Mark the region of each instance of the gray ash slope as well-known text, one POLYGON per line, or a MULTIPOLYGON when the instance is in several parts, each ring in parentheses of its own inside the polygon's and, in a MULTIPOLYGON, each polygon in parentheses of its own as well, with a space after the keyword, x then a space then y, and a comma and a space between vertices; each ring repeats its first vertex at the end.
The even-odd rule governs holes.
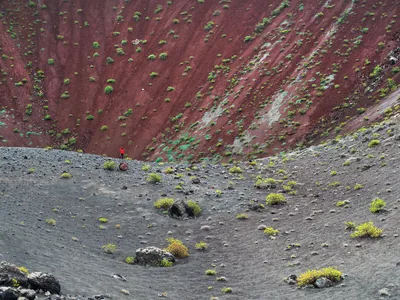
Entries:
POLYGON ((141 171, 143 163, 130 160, 128 172, 106 171, 102 167, 106 157, 53 150, 18 148, 0 148, 0 259, 26 267, 31 271, 41 271, 53 274, 60 280, 63 294, 109 294, 114 299, 159 299, 159 294, 166 292, 166 299, 209 299, 213 296, 223 299, 380 299, 379 290, 386 287, 392 299, 400 299, 399 215, 400 195, 399 165, 400 155, 400 121, 392 120, 369 129, 359 131, 357 135, 282 156, 261 159, 253 166, 246 162, 239 163, 243 174, 230 174, 228 166, 201 164, 191 169, 184 165, 178 165, 174 174, 161 173, 168 165, 151 164, 151 171, 141 171), (124 258, 135 254, 136 249, 148 246, 167 247, 166 237, 180 238, 189 248, 190 256, 169 269, 124 264, 124 258), (299 289, 282 282, 289 275, 327 266, 335 266, 348 276, 335 287, 323 289, 299 289), (260 212, 248 210, 248 203, 253 200, 264 203, 267 194, 282 190, 282 183, 272 190, 260 190, 253 187, 257 176, 296 181, 296 195, 285 195, 288 203, 280 206, 266 207, 260 212), (198 201, 203 210, 200 217, 184 221, 172 219, 154 208, 152 203, 163 196, 198 201), (358 224, 369 221, 385 231, 380 239, 352 239, 344 224, 347 220, 358 224), (376 196, 384 199, 387 204, 385 211, 373 215, 369 210, 369 204, 376 196), (272 241, 258 228, 261 224, 278 229, 281 233, 272 241), (159 170, 163 181, 156 185, 146 182, 147 174, 159 170), (108 243, 117 244, 116 254, 105 254, 100 247, 108 243), (215 269, 218 277, 225 276, 227 281, 216 281, 216 276, 205 276, 206 269, 215 269), (204 240, 210 245, 207 251, 197 251, 194 244, 204 240), (381 141, 378 146, 369 148, 368 144, 373 138, 381 141), (337 207, 336 202, 349 200, 348 208, 337 207), (247 213, 248 219, 243 220, 236 219, 236 213, 247 213), (63 170, 73 175, 71 179, 60 179, 63 170), (232 294, 221 294, 222 287, 232 287, 232 294), (108 219, 104 229, 100 229, 100 216, 108 219), (126 282, 113 278, 114 272, 126 277, 126 282), (191 175, 200 178, 200 184, 192 184, 191 175), (50 218, 57 221, 54 227, 45 222, 50 218), (230 180, 234 183, 234 189, 227 189, 230 180), (182 182, 183 192, 174 188, 182 182), (220 190, 224 193, 218 198, 214 190, 220 190), (130 295, 121 294, 121 289, 129 290, 130 295), (301 244, 288 250, 288 244, 301 244), (363 188, 355 190, 355 184, 362 184, 363 188), (208 232, 200 228, 205 225, 210 226, 208 232), (34 168, 35 172, 28 175, 28 168, 34 168), (176 173, 185 175, 177 180, 176 173), (341 185, 330 186, 335 181, 341 185), (342 165, 348 160, 350 165, 342 165))

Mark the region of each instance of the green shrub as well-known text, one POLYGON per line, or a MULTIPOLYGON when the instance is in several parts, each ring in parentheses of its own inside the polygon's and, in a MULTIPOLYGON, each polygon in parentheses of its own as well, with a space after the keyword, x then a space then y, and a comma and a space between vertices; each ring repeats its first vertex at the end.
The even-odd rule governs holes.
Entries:
POLYGON ((370 210, 372 213, 376 213, 380 211, 386 206, 386 202, 383 200, 379 198, 375 198, 371 203, 370 206, 370 210))
POLYGON ((148 57, 149 60, 155 60, 156 58, 157 57, 153 54, 150 54, 148 57))
POLYGON ((195 246, 197 250, 206 250, 208 248, 208 244, 206 242, 202 241, 201 240, 198 244, 197 242, 195 246))
POLYGON ((35 169, 33 168, 29 168, 28 170, 28 174, 33 174, 35 171, 35 169))
POLYGON ((199 216, 200 215, 202 210, 198 203, 197 203, 193 201, 189 200, 187 203, 187 204, 191 210, 192 210, 195 217, 199 216))
POLYGON ((372 224, 374 223, 371 221, 372 222, 367 222, 360 225, 356 227, 356 231, 354 232, 350 235, 352 238, 359 237, 369 237, 376 238, 380 237, 383 231, 372 224))
POLYGON ((284 204, 286 201, 286 199, 284 195, 283 194, 275 193, 270 193, 266 198, 266 204, 269 205, 284 204))
POLYGON ((224 287, 226 288, 222 288, 221 291, 223 293, 232 293, 232 288, 228 287, 224 287))
POLYGON ((100 217, 99 220, 100 223, 107 223, 108 221, 108 219, 103 217, 100 217))
POLYGON ((273 227, 269 227, 264 229, 264 233, 268 235, 269 236, 275 236, 279 234, 279 230, 273 228, 273 227))
POLYGON ((112 86, 109 85, 105 87, 104 90, 105 94, 109 94, 113 92, 113 90, 114 90, 112 86))
POLYGON ((141 170, 146 171, 150 170, 151 168, 151 166, 147 164, 146 164, 142 166, 141 170))
POLYGON ((241 220, 248 219, 248 215, 243 213, 240 213, 236 215, 236 218, 241 220))
POLYGON ((102 246, 103 251, 108 254, 114 254, 117 248, 118 247, 114 244, 110 243, 107 244, 102 246))
POLYGON ((167 58, 168 54, 164 52, 159 54, 159 59, 161 60, 165 60, 167 58))
POLYGON ((175 169, 171 167, 168 167, 162 171, 166 174, 171 174, 175 172, 175 169))
POLYGON ((147 178, 147 181, 151 182, 149 183, 154 183, 161 182, 162 176, 160 174, 154 173, 150 173, 147 178))
POLYGON ((26 107, 25 113, 28 115, 32 115, 32 104, 27 104, 26 107))
POLYGON ((45 222, 50 225, 55 226, 56 224, 56 220, 51 218, 50 219, 46 219, 45 222))
POLYGON ((209 269, 205 271, 205 274, 208 275, 213 276, 211 275, 216 275, 217 274, 216 270, 210 269, 209 269))
POLYGON ((297 278, 297 283, 299 287, 301 287, 315 283, 315 281, 319 278, 324 277, 332 281, 333 282, 338 282, 341 280, 342 272, 332 267, 327 267, 329 268, 324 268, 317 270, 308 270, 307 272, 300 274, 297 278))
POLYGON ((111 170, 111 171, 115 170, 116 166, 116 163, 114 161, 110 160, 106 161, 105 161, 103 165, 103 169, 106 170, 111 170))
POLYGON ((158 76, 158 73, 156 72, 151 72, 150 75, 151 78, 154 78, 158 76))
POLYGON ((372 140, 368 143, 368 147, 371 148, 376 146, 380 144, 380 141, 378 140, 372 140))
POLYGON ((65 173, 62 173, 60 177, 64 179, 69 179, 73 176, 69 173, 67 172, 63 172, 65 173))
POLYGON ((346 222, 345 223, 345 229, 348 230, 354 230, 356 228, 356 224, 354 222, 348 221, 346 222))
POLYGON ((97 42, 93 42, 92 46, 95 50, 96 49, 100 48, 100 44, 97 42))
POLYGON ((126 262, 124 263, 130 264, 134 264, 135 262, 135 257, 126 257, 124 261, 126 262))
POLYGON ((184 258, 188 256, 189 256, 189 251, 187 247, 179 240, 174 238, 168 238, 165 240, 167 240, 169 244, 167 248, 164 249, 168 252, 169 252, 178 258, 184 258))
POLYGON ((271 186, 275 186, 277 183, 277 181, 275 179, 271 178, 263 178, 259 177, 254 185, 254 187, 261 189, 265 189, 271 187, 271 186))
POLYGON ((27 268, 22 266, 18 267, 18 269, 22 272, 27 275, 29 275, 29 272, 27 268))
POLYGON ((54 59, 50 58, 48 60, 48 64, 50 65, 54 65, 54 59))
POLYGON ((237 166, 235 166, 231 168, 230 167, 229 172, 235 174, 239 174, 243 172, 241 168, 237 166))
POLYGON ((161 198, 155 202, 154 205, 155 207, 159 209, 161 208, 165 209, 165 210, 170 208, 173 204, 175 200, 172 198, 161 198))
POLYGON ((165 258, 160 262, 160 266, 163 267, 172 267, 174 263, 165 258))
POLYGON ((94 116, 89 114, 86 118, 86 120, 94 120, 94 116))
POLYGON ((108 130, 108 126, 104 125, 100 127, 102 128, 100 130, 103 132, 108 130))

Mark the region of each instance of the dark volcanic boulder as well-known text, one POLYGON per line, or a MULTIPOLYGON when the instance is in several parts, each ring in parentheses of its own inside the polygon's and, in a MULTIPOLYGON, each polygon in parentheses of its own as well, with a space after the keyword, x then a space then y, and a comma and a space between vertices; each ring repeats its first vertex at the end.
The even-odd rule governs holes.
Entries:
POLYGON ((4 261, 3 260, 0 264, 0 286, 14 286, 15 282, 18 282, 19 286, 23 287, 27 287, 28 283, 27 277, 25 273, 18 269, 18 267, 12 264, 10 264, 4 261))
POLYGON ((35 272, 28 275, 28 282, 33 289, 37 290, 41 289, 44 291, 48 291, 53 294, 60 294, 60 292, 61 288, 59 283, 56 278, 52 275, 40 272, 35 272))
POLYGON ((166 251, 156 247, 150 246, 151 247, 144 248, 140 248, 136 250, 136 263, 139 264, 143 265, 160 266, 163 259, 166 259, 171 262, 175 262, 175 257, 170 253, 166 251))
POLYGON ((7 287, 0 287, 0 300, 18 300, 19 294, 15 288, 7 287))
POLYGON ((122 171, 127 171, 128 169, 128 164, 125 162, 123 162, 119 164, 119 169, 122 171))
POLYGON ((177 199, 168 210, 169 216, 173 218, 180 219, 185 219, 189 217, 194 217, 194 213, 192 209, 188 206, 186 202, 183 200, 177 199))

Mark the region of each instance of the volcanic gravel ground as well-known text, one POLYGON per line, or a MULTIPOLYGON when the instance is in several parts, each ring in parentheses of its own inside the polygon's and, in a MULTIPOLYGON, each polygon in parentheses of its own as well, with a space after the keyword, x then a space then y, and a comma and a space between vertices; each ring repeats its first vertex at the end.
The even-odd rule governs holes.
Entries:
POLYGON ((243 173, 229 174, 230 165, 175 165, 176 170, 172 175, 163 172, 167 165, 152 164, 148 172, 140 170, 145 163, 128 160, 129 168, 128 172, 103 170, 103 164, 108 158, 99 156, 54 150, 15 148, 0 148, 0 259, 26 267, 31 271, 50 272, 60 280, 63 294, 88 295, 108 294, 114 299, 159 299, 159 294, 166 292, 166 299, 209 299, 213 296, 223 299, 380 299, 379 290, 386 288, 392 299, 400 299, 399 215, 400 193, 399 167, 400 151, 399 145, 400 133, 398 120, 359 132, 356 138, 350 137, 282 156, 257 160, 254 166, 247 162, 238 163, 243 173), (127 256, 134 256, 136 249, 151 246, 166 248, 166 237, 179 238, 189 247, 190 255, 169 268, 129 265, 123 262, 127 256), (345 279, 334 287, 321 289, 302 289, 286 284, 283 280, 286 276, 325 266, 335 266, 345 274, 345 279), (198 201, 203 210, 201 216, 195 219, 183 220, 172 219, 154 207, 153 202, 163 196, 198 201), (260 212, 247 210, 251 200, 265 204, 265 196, 272 192, 282 191, 282 186, 289 180, 296 181, 296 195, 285 194, 287 201, 285 205, 267 206, 260 212), (344 225, 347 220, 358 224, 370 221, 384 230, 382 239, 352 238, 344 225), (274 190, 260 190, 253 186, 258 175, 283 180, 274 190), (384 199, 387 205, 384 211, 373 215, 369 210, 369 204, 376 196, 384 199), (281 231, 274 240, 257 228, 263 224, 281 231), (147 173, 159 171, 163 181, 157 185, 146 181, 147 173), (100 248, 106 243, 114 243, 118 246, 115 254, 107 254, 100 248), (205 241, 210 245, 206 251, 195 250, 195 242, 205 241), (367 145, 371 139, 379 140, 380 144, 370 149, 367 145), (216 269, 217 276, 205 276, 206 269, 216 269), (248 219, 240 220, 236 218, 236 213, 247 213, 248 219), (63 171, 73 174, 71 179, 59 178, 63 171), (349 200, 348 207, 337 207, 336 202, 349 200), (232 287, 231 295, 220 292, 223 287, 232 287), (126 277, 126 282, 111 277, 115 273, 126 277), (191 175, 200 178, 200 184, 192 184, 191 175), (101 230, 100 216, 109 219, 101 230), (53 227, 45 222, 51 218, 57 221, 53 227), (234 190, 227 189, 229 180, 234 183, 234 190), (354 184, 362 184, 363 188, 355 191, 354 184), (302 246, 288 249, 288 244, 298 244, 302 246), (214 190, 220 190, 224 193, 218 198, 214 190), (341 182, 338 186, 328 187, 334 181, 341 182), (121 294, 121 289, 129 290, 130 295, 121 294), (216 277, 226 277, 226 281, 216 281, 216 277), (183 190, 175 188, 181 181, 183 190), (347 159, 351 162, 348 166, 342 165, 347 159), (205 225, 211 228, 207 231, 200 228, 205 225), (182 178, 176 180, 177 174, 184 174, 182 178), (29 167, 36 170, 28 175, 29 167))

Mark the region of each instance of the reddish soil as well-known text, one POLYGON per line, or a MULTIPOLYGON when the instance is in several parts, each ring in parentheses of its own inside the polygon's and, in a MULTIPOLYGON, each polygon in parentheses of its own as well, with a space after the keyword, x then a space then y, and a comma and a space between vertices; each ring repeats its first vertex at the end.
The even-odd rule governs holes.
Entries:
MULTIPOLYGON (((357 108, 370 108, 383 102, 398 87, 388 84, 388 77, 398 84, 400 76, 388 62, 389 55, 399 56, 399 1, 329 1, 303 5, 301 1, 286 1, 289 5, 277 10, 284 1, 269 1, 269 6, 262 0, 206 1, 202 3, 187 0, 175 1, 169 6, 163 1, 36 1, 2 0, 0 11, 0 133, 2 146, 53 146, 68 149, 82 149, 86 152, 118 156, 118 148, 123 145, 129 157, 140 159, 192 160, 219 154, 226 158, 250 158, 275 153, 308 141, 312 143, 333 134, 342 134, 348 120, 358 116, 357 108), (270 17, 264 29, 255 34, 255 25, 270 17), (383 70, 374 77, 369 76, 378 64, 383 70), (105 94, 104 89, 108 84, 114 88, 113 93, 105 94), (27 103, 32 104, 32 115, 25 114, 27 103), (215 23, 210 31, 203 29, 210 20, 215 23), (126 120, 118 120, 131 107, 132 113, 126 113, 126 120), (168 53, 165 61, 159 58, 160 53, 168 53), (139 21, 133 19, 135 12, 140 12, 139 21), (93 49, 93 41, 100 44, 99 49, 93 49), (106 57, 111 57, 115 62, 107 64, 106 57), (44 78, 39 78, 38 70, 44 71, 44 78), (147 59, 150 54, 157 56, 155 60, 147 59), (117 55, 117 49, 124 51, 124 55, 117 55), (158 77, 150 78, 152 72, 158 73, 158 77), (69 98, 60 97, 67 90, 69 98), (114 79, 115 83, 107 84, 107 79, 114 79), (48 59, 54 59, 54 65, 48 64, 48 59), (87 115, 93 115, 93 120, 86 120, 87 115), (163 9, 155 14, 159 4, 163 9), (170 85, 176 90, 166 91, 170 85), (52 120, 43 120, 49 114, 52 120), (100 131, 104 124, 108 130, 100 131), (250 41, 244 42, 246 35, 250 41)), ((355 127, 364 123, 356 122, 355 127)))

